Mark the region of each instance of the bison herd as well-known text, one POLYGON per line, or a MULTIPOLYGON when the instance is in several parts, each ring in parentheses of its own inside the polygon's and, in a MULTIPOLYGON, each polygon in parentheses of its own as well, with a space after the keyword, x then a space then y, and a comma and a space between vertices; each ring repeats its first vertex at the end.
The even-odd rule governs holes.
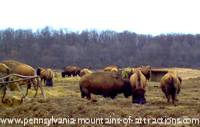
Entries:
MULTIPOLYGON (((133 68, 129 68, 121 69, 114 65, 110 65, 100 70, 91 70, 87 68, 81 68, 77 66, 66 66, 61 73, 61 75, 63 78, 67 76, 80 76, 81 78, 79 84, 81 95, 82 98, 86 97, 87 99, 91 100, 91 94, 100 95, 114 99, 117 95, 123 93, 126 98, 132 95, 132 103, 145 104, 146 102, 145 94, 148 83, 151 78, 151 70, 152 70, 150 66, 145 66, 133 68)), ((39 76, 42 82, 47 86, 53 86, 54 72, 51 68, 43 68, 39 67, 36 69, 24 63, 13 60, 5 60, 0 62, 0 77, 5 76, 12 73, 18 74, 26 76, 35 76, 35 75, 39 76)), ((162 91, 166 97, 169 103, 171 99, 173 104, 178 100, 176 97, 180 92, 182 80, 180 76, 175 72, 168 72, 161 78, 160 83, 160 87, 162 91)), ((34 81, 31 83, 34 84, 34 81)))

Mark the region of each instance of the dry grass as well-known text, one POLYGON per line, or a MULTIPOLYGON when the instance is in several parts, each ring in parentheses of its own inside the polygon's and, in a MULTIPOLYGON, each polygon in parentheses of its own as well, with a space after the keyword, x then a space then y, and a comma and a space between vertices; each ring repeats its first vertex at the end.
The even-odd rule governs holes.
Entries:
MULTIPOLYGON (((59 117, 67 117, 67 116, 75 118, 81 117, 86 118, 98 118, 103 117, 103 118, 111 116, 116 118, 117 116, 122 118, 130 116, 135 117, 145 117, 149 118, 162 117, 183 117, 183 116, 200 118, 200 78, 195 77, 199 74, 200 77, 200 71, 196 70, 188 69, 177 69, 179 73, 184 79, 182 89, 180 94, 178 97, 179 101, 177 106, 172 105, 167 103, 165 98, 159 87, 159 82, 150 82, 146 94, 147 104, 143 105, 131 104, 131 96, 127 99, 122 96, 124 95, 118 95, 116 99, 113 100, 108 98, 104 98, 100 96, 92 95, 93 100, 94 99, 98 101, 89 101, 80 97, 79 84, 78 86, 79 77, 61 78, 60 75, 57 75, 55 81, 55 85, 53 88, 49 88, 45 87, 47 99, 45 100, 40 96, 33 98, 34 91, 32 91, 26 99, 23 104, 19 105, 18 103, 11 105, 0 104, 0 117, 18 117, 22 118, 27 117, 52 117, 50 116, 59 117)), ((114 126, 126 126, 124 125, 111 125, 114 126)), ((87 126, 85 125, 74 125, 77 126, 87 126)), ((159 127, 159 125, 151 125, 154 126, 159 127)), ((181 127, 187 127, 184 125, 181 127)), ((129 126, 134 126, 132 125, 126 125, 129 126)), ((57 124, 53 126, 58 126, 57 124)), ((190 124, 186 126, 191 126, 190 124)))

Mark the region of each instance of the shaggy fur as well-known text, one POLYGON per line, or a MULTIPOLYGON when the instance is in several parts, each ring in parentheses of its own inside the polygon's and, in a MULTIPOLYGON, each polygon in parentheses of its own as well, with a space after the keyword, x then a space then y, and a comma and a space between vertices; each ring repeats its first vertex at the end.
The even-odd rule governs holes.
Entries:
POLYGON ((136 69, 135 68, 134 74, 132 74, 130 78, 130 82, 132 87, 132 102, 135 103, 143 104, 146 103, 145 94, 145 89, 147 85, 147 81, 145 77, 141 71, 142 70, 136 69))
POLYGON ((82 77, 87 74, 91 74, 92 72, 92 71, 86 68, 85 68, 81 70, 80 73, 80 77, 82 77))
POLYGON ((172 98, 172 103, 175 104, 177 94, 179 94, 181 87, 182 80, 181 77, 178 76, 176 72, 168 72, 168 73, 164 75, 161 79, 160 84, 161 89, 165 95, 167 99, 167 100, 169 103, 172 98))
POLYGON ((75 76, 79 75, 80 77, 80 74, 81 68, 76 66, 69 66, 65 67, 63 72, 61 72, 62 77, 65 77, 66 75, 69 76, 75 76))
POLYGON ((40 76, 42 82, 43 80, 47 87, 48 86, 53 86, 53 84, 54 72, 49 68, 46 69, 42 68, 38 68, 37 71, 37 75, 40 76))
POLYGON ((82 77, 79 83, 80 85, 80 89, 82 98, 87 97, 87 99, 91 99, 91 93, 98 95, 101 95, 105 97, 110 97, 113 99, 118 95, 116 94, 124 93, 124 96, 127 97, 131 95, 131 86, 129 80, 123 79, 122 80, 121 76, 116 73, 110 72, 97 72, 93 73, 86 75, 82 77))

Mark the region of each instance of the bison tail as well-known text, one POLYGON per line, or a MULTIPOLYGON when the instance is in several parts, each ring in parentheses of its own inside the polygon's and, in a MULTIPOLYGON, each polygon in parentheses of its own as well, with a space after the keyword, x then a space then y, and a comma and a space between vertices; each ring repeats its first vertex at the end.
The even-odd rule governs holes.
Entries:
POLYGON ((136 72, 137 76, 137 82, 136 80, 137 84, 136 82, 136 87, 140 88, 141 86, 141 76, 139 71, 136 72))
POLYGON ((169 81, 168 91, 172 94, 176 93, 176 91, 175 82, 173 77, 171 77, 170 76, 169 81))

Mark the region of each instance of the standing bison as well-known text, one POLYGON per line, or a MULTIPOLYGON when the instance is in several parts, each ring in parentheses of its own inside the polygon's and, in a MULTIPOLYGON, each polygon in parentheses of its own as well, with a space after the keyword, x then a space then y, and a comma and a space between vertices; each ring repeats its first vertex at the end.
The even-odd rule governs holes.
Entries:
POLYGON ((164 75, 161 79, 160 84, 161 89, 165 95, 167 99, 167 100, 169 103, 171 98, 172 99, 172 103, 175 104, 177 94, 179 94, 181 87, 182 80, 181 77, 178 76, 176 72, 168 72, 168 73, 164 75))
MULTIPOLYGON (((4 63, 9 69, 10 70, 9 73, 19 74, 25 76, 35 76, 36 74, 35 69, 32 67, 26 64, 13 60, 5 60, 1 62, 4 63)), ((30 88, 32 83, 34 86, 35 88, 36 86, 36 82, 33 78, 33 80, 31 80, 28 84, 29 89, 30 88)))
MULTIPOLYGON (((8 65, 9 71, 9 73, 12 74, 17 74, 21 75, 25 77, 32 76, 36 76, 36 72, 34 68, 26 64, 13 60, 5 60, 1 62, 4 63, 7 67, 8 65)), ((41 91, 41 92, 45 98, 45 94, 42 87, 41 86, 40 80, 37 79, 39 78, 34 78, 27 81, 22 82, 25 83, 27 85, 27 89, 26 94, 28 94, 28 89, 32 88, 31 87, 31 85, 33 85, 36 91, 35 96, 37 95, 38 91, 38 87, 40 87, 41 91)))
POLYGON ((123 93, 125 97, 127 97, 131 95, 131 86, 129 80, 125 79, 122 79, 120 75, 116 73, 110 72, 96 72, 94 73, 93 73, 86 75, 82 77, 79 83, 80 85, 81 96, 82 98, 87 97, 87 99, 91 99, 91 94, 101 95, 105 97, 110 97, 113 99, 115 98, 117 94, 123 93))
POLYGON ((63 72, 61 73, 62 77, 65 77, 66 75, 69 76, 75 76, 79 75, 80 77, 80 74, 81 68, 76 66, 69 66, 65 67, 63 72))
POLYGON ((147 80, 141 71, 142 70, 136 69, 134 70, 134 74, 132 74, 130 78, 130 82, 132 87, 132 103, 135 103, 142 104, 146 103, 145 94, 145 88, 147 85, 147 80))
POLYGON ((42 68, 38 68, 37 71, 37 75, 40 76, 42 82, 43 80, 47 87, 48 86, 53 86, 53 84, 54 72, 49 68, 46 69, 42 68))

